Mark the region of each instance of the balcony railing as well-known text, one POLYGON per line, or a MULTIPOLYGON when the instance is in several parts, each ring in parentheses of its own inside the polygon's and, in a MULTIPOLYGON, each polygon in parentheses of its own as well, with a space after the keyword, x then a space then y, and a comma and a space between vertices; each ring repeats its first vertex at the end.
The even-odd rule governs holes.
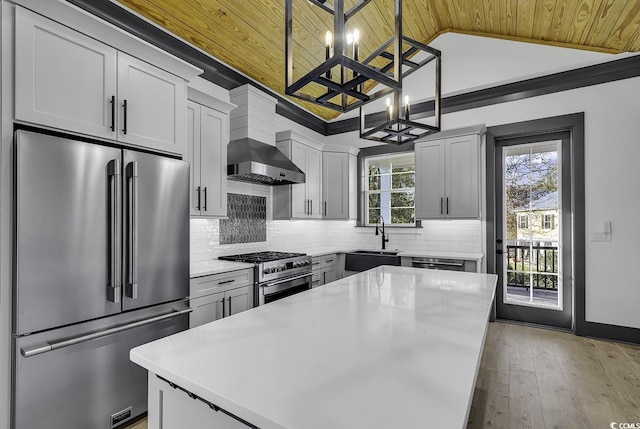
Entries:
POLYGON ((549 290, 557 290, 558 286, 558 246, 522 245, 507 245, 507 259, 508 263, 507 270, 507 285, 513 287, 519 287, 549 290))

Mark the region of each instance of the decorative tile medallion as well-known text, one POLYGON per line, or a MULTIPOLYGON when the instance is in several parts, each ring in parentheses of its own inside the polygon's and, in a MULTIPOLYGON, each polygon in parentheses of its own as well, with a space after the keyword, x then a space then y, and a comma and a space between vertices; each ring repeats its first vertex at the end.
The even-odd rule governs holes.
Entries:
POLYGON ((227 195, 228 205, 227 212, 229 218, 220 220, 220 244, 230 244, 260 242, 266 242, 266 197, 228 193, 227 195))

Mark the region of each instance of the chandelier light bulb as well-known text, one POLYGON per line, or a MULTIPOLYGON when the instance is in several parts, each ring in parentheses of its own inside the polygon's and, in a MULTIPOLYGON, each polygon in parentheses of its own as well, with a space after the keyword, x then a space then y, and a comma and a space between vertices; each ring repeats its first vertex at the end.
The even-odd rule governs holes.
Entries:
POLYGON ((353 41, 356 45, 359 41, 359 30, 357 29, 356 28, 353 32, 353 41))
POLYGON ((333 38, 331 31, 327 31, 325 35, 325 40, 326 46, 331 46, 333 38))

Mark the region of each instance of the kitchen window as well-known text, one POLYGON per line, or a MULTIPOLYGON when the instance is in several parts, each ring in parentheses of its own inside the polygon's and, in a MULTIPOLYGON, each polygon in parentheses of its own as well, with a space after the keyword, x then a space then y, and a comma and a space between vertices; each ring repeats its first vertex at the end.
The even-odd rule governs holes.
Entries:
POLYGON ((554 228, 554 215, 552 214, 545 214, 543 218, 543 229, 548 230, 550 230, 554 228))
POLYGON ((415 226, 415 157, 414 152, 371 157, 365 158, 364 169, 366 177, 365 182, 364 199, 366 203, 366 225, 376 225, 381 217, 385 224, 404 226, 415 226))
POLYGON ((527 214, 520 214, 522 215, 518 215, 518 228, 521 229, 526 229, 529 227, 528 222, 529 219, 527 214))

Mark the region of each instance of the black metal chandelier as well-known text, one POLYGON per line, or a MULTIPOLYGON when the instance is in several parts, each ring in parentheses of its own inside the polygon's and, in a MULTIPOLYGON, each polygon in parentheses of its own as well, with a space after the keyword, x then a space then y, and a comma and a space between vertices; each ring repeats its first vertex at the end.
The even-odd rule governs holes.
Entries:
MULTIPOLYGON (((402 79, 423 65, 409 60, 420 48, 406 41, 410 40, 402 37, 402 0, 394 0, 394 35, 361 61, 360 56, 357 30, 349 33, 348 22, 374 0, 360 0, 345 12, 344 7, 344 0, 334 0, 330 3, 325 0, 286 0, 285 21, 286 94, 341 112, 350 111, 385 95, 402 89, 402 79), (332 16, 333 22, 333 33, 327 32, 325 40, 325 61, 295 81, 293 76, 294 66, 294 39, 293 22, 294 2, 307 3, 332 16), (375 87, 375 93, 366 93, 365 87, 371 88, 375 87), (337 66, 339 73, 331 71, 337 66)), ((307 50, 314 50, 313 46, 304 45, 307 50)))
MULTIPOLYGON (((387 104, 384 115, 374 113, 372 120, 376 125, 367 127, 367 120, 364 108, 360 105, 360 138, 386 143, 399 144, 406 143, 436 132, 440 132, 441 108, 441 52, 428 46, 404 37, 405 42, 429 54, 427 58, 419 63, 419 68, 431 62, 435 69, 435 89, 433 119, 431 123, 427 123, 426 115, 413 113, 413 121, 411 117, 411 109, 408 96, 404 97, 404 104, 401 105, 403 90, 393 91, 392 97, 387 98, 387 104), (376 116, 380 117, 377 121, 376 116)), ((418 69, 414 68, 412 72, 418 69)))
MULTIPOLYGON (((392 36, 361 60, 360 49, 360 35, 357 29, 350 30, 348 26, 350 20, 374 0, 359 0, 345 12, 345 0, 285 0, 285 26, 286 94, 343 113, 360 107, 360 138, 387 143, 401 144, 440 130, 441 73, 441 53, 434 48, 404 36, 402 30, 402 0, 393 0, 394 12, 394 27, 392 36), (304 6, 319 8, 313 12, 330 14, 333 24, 333 32, 327 30, 324 42, 324 61, 294 82, 294 2, 300 11, 304 6), (415 119, 422 115, 415 115, 412 121, 408 102, 401 108, 403 79, 429 63, 433 63, 435 67, 435 86, 434 119, 431 125, 415 119), (363 105, 385 96, 393 97, 393 105, 389 100, 385 119, 374 120, 375 125, 367 129, 363 105)), ((321 46, 312 46, 318 39, 312 35, 308 35, 299 46, 310 52, 320 52, 321 46)), ((373 117, 385 117, 381 113, 373 117)))

